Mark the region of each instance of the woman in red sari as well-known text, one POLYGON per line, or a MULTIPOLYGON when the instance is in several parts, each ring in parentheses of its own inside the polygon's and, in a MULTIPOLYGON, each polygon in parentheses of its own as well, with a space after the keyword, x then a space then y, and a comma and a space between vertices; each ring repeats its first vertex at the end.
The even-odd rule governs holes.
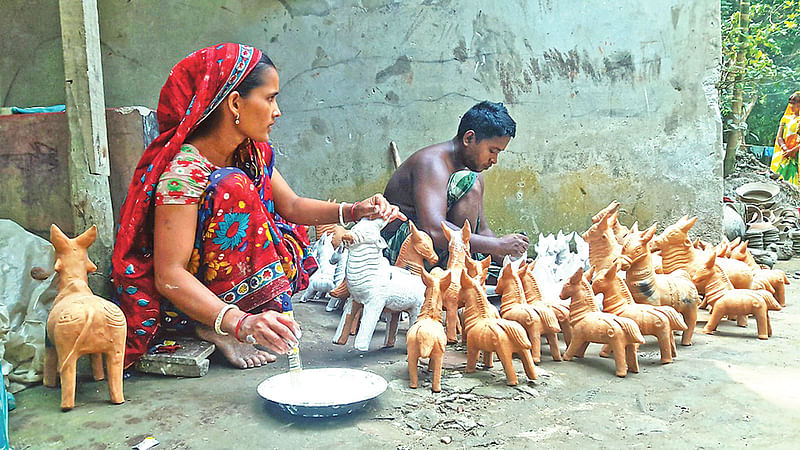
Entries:
POLYGON ((146 150, 136 169, 122 209, 113 258, 113 278, 117 301, 127 318, 126 368, 144 354, 160 330, 194 331, 200 338, 214 342, 232 364, 240 368, 257 367, 276 358, 253 347, 257 343, 283 355, 300 337, 300 326, 283 312, 291 309, 291 293, 306 288, 310 270, 317 266, 307 251, 306 227, 294 225, 354 221, 364 217, 403 218, 399 211, 379 194, 360 202, 335 204, 296 196, 274 165, 274 154, 268 140, 272 124, 281 115, 276 99, 279 89, 279 75, 273 63, 260 50, 241 44, 223 44, 196 51, 179 62, 172 70, 161 92, 157 114, 161 134, 146 150))

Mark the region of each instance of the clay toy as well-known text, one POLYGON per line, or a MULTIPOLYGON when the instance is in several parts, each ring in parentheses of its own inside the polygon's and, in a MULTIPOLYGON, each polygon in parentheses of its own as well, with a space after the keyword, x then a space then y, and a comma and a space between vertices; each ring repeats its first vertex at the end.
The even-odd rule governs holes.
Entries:
POLYGON ((306 302, 317 297, 322 298, 326 297, 335 286, 334 281, 334 275, 337 265, 330 260, 335 253, 332 243, 333 234, 324 233, 321 238, 317 248, 317 253, 316 258, 318 265, 318 269, 309 277, 309 285, 299 300, 301 302, 306 302))
POLYGON ((501 302, 500 314, 503 319, 512 320, 523 326, 531 343, 533 361, 537 363, 541 361, 541 336, 545 335, 549 343, 553 360, 560 361, 561 357, 556 334, 560 329, 555 315, 551 309, 544 305, 528 304, 525 295, 519 273, 524 272, 526 267, 517 270, 510 264, 505 264, 497 281, 496 293, 502 295, 501 302))
MULTIPOLYGON (((341 238, 349 250, 345 278, 352 300, 363 305, 363 311, 359 328, 355 341, 355 348, 361 351, 367 351, 377 323, 384 309, 397 312, 404 311, 409 313, 410 324, 415 322, 424 300, 424 286, 420 278, 403 269, 391 266, 382 253, 387 244, 379 234, 386 222, 381 219, 362 219, 341 238)), ((336 334, 341 335, 353 325, 346 323, 347 318, 353 315, 344 313, 336 334)), ((395 338, 388 331, 385 343, 395 338)))
POLYGON ((669 274, 656 274, 653 266, 651 253, 648 246, 655 234, 657 223, 640 233, 635 223, 623 243, 622 254, 618 259, 621 269, 626 271, 625 282, 630 291, 634 301, 639 304, 646 304, 656 306, 663 305, 672 307, 683 316, 687 328, 683 332, 681 345, 691 345, 691 340, 697 320, 697 310, 700 300, 698 292, 688 272, 682 269, 676 270, 669 274))
POLYGON ((767 310, 780 310, 781 307, 769 291, 763 290, 739 289, 734 288, 727 276, 716 263, 716 256, 713 251, 709 251, 703 263, 693 276, 693 282, 704 286, 708 303, 712 308, 711 316, 703 330, 707 334, 711 334, 715 331, 723 316, 736 316, 746 325, 747 315, 754 314, 757 323, 758 338, 765 340, 773 334, 767 310))
POLYGON ((610 214, 606 213, 581 236, 589 245, 589 263, 597 270, 605 269, 612 265, 616 259, 621 253, 621 247, 616 238, 611 227, 610 214))
POLYGON ((535 380, 536 375, 530 350, 531 344, 523 327, 517 323, 509 320, 494 318, 489 308, 489 302, 483 289, 476 279, 470 278, 466 272, 462 270, 460 284, 460 297, 465 300, 464 316, 465 320, 465 331, 467 335, 467 358, 466 373, 475 373, 479 351, 483 352, 484 367, 491 368, 493 364, 492 355, 496 352, 502 364, 506 377, 506 383, 511 386, 518 385, 518 379, 512 361, 512 354, 517 353, 521 360, 528 379, 535 380))
POLYGON ((628 233, 629 229, 619 222, 619 213, 620 203, 614 199, 607 207, 605 207, 592 217, 592 223, 598 223, 603 220, 604 216, 608 216, 610 227, 618 243, 622 244, 624 237, 628 233))
MULTIPOLYGON (((669 226, 657 237, 652 240, 655 246, 661 250, 663 273, 669 273, 681 269, 686 270, 689 274, 693 274, 701 264, 699 260, 700 251, 694 248, 688 237, 688 232, 697 221, 697 217, 690 218, 685 216, 674 224, 669 226)), ((751 287, 754 274, 753 270, 741 261, 725 258, 718 258, 716 262, 723 270, 736 288, 747 289, 751 287)), ((702 288, 696 284, 699 293, 703 293, 702 288)))
POLYGON ((594 301, 594 294, 588 280, 584 276, 582 268, 578 270, 565 284, 560 295, 561 299, 565 300, 571 297, 570 308, 570 323, 572 327, 572 339, 563 358, 569 362, 574 357, 583 358, 589 343, 609 344, 613 351, 617 376, 624 377, 630 372, 638 373, 639 369, 635 345, 645 343, 644 339, 636 323, 632 320, 599 311, 594 301))
MULTIPOLYGON (((643 335, 652 335, 657 337, 659 345, 662 364, 671 363, 676 354, 675 342, 672 330, 686 330, 687 326, 683 319, 674 308, 667 306, 656 306, 634 303, 633 298, 626 284, 617 274, 619 267, 618 262, 607 269, 599 271, 594 278, 592 285, 593 292, 604 294, 604 312, 627 318, 635 321, 643 335)), ((606 348, 601 355, 611 348, 606 348)))
POLYGON ((786 305, 785 294, 785 285, 790 284, 785 272, 778 269, 762 269, 755 261, 752 255, 747 248, 749 243, 745 240, 731 250, 731 258, 747 263, 755 272, 751 288, 754 289, 764 289, 771 290, 774 294, 775 298, 782 307, 786 305))
POLYGON ((424 303, 416 322, 410 327, 407 333, 407 356, 410 381, 408 385, 412 388, 418 388, 418 372, 417 367, 419 358, 429 358, 428 369, 433 373, 432 392, 441 392, 441 373, 443 357, 447 343, 444 328, 441 322, 442 308, 442 297, 450 285, 451 272, 439 272, 435 274, 430 274, 423 268, 421 274, 421 278, 426 287, 424 303))
MULTIPOLYGON (((543 317, 542 307, 549 309, 558 323, 558 330, 552 327, 548 330, 543 329, 543 334, 547 334, 550 331, 560 331, 564 336, 565 343, 569 345, 571 338, 571 326, 569 322, 569 307, 561 302, 560 299, 545 299, 540 291, 538 283, 533 270, 538 262, 534 261, 523 266, 519 274, 527 304, 534 306, 540 313, 540 317, 543 317)), ((551 350, 553 354, 553 359, 557 361, 561 360, 560 350, 557 358, 552 343, 549 336, 547 338, 551 345, 551 350)), ((549 318, 542 323, 549 324, 553 323, 549 318)))
POLYGON ((457 335, 459 332, 460 324, 458 318, 458 309, 466 304, 459 297, 461 273, 465 266, 465 256, 470 255, 470 246, 469 241, 471 234, 469 221, 466 219, 460 234, 452 230, 443 221, 440 226, 448 240, 448 252, 449 256, 447 268, 452 273, 451 280, 451 285, 446 294, 443 300, 443 308, 445 312, 446 330, 448 343, 453 343, 457 342, 457 335))
POLYGON ((56 346, 47 348, 43 379, 44 386, 56 387, 56 373, 60 373, 62 410, 71 410, 75 405, 76 365, 79 356, 90 355, 93 378, 101 381, 104 377, 102 356, 105 355, 111 403, 117 404, 124 403, 122 375, 123 371, 123 361, 127 327, 125 317, 117 305, 93 294, 88 285, 88 274, 97 270, 96 265, 89 260, 87 250, 97 238, 97 228, 93 226, 74 239, 70 239, 55 225, 51 225, 50 240, 55 249, 55 271, 59 273, 58 292, 47 320, 47 336, 56 346))

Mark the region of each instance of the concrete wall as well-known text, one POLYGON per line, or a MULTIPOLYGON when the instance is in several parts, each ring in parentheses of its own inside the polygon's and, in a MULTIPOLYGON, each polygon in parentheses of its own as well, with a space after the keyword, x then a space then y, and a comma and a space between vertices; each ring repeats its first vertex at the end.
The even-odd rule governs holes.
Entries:
MULTIPOLYGON (((529 233, 566 229, 585 230, 590 215, 614 198, 623 202, 622 222, 669 222, 686 213, 701 216, 697 229, 706 236, 721 228, 721 131, 714 87, 720 47, 718 0, 523 1, 373 0, 245 0, 180 2, 99 0, 106 105, 156 105, 159 90, 171 66, 192 50, 221 41, 249 42, 265 50, 277 64, 281 75, 281 118, 271 134, 279 149, 279 168, 299 194, 350 201, 382 190, 392 170, 386 146, 396 140, 402 158, 423 146, 453 137, 461 114, 475 102, 486 99, 505 102, 518 124, 518 133, 496 167, 486 173, 489 223, 499 232, 523 230, 529 233)), ((12 19, 4 32, 15 37, 0 41, 0 91, 5 106, 63 103, 57 1, 5 0, 0 13, 12 19)))

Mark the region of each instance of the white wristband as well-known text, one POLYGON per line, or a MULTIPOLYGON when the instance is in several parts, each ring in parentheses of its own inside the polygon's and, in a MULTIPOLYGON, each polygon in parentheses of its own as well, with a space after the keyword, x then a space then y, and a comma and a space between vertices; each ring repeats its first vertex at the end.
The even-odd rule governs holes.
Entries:
POLYGON ((224 336, 228 335, 228 333, 221 330, 221 326, 224 316, 226 312, 232 309, 238 309, 237 305, 231 304, 227 304, 220 310, 215 320, 214 327, 215 332, 219 335, 224 336))
POLYGON ((339 204, 338 213, 339 225, 343 227, 347 226, 346 225, 344 222, 343 217, 343 212, 344 202, 342 202, 339 204))

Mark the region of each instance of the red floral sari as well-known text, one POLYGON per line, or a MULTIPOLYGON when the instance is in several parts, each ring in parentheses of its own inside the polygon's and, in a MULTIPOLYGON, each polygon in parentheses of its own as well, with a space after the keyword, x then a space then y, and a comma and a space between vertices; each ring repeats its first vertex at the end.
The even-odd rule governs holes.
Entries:
MULTIPOLYGON (((308 243, 305 228, 288 224, 275 214, 272 198, 271 179, 274 156, 267 142, 253 142, 238 151, 239 168, 223 168, 213 172, 199 210, 195 247, 188 269, 224 301, 237 304, 242 310, 283 309, 292 307, 289 299, 293 288, 299 291, 307 286, 308 274, 316 265, 306 250, 308 243)), ((161 134, 146 150, 139 162, 122 208, 113 256, 113 279, 116 301, 126 315, 128 326, 125 360, 126 368, 143 355, 162 324, 162 317, 170 318, 170 308, 163 308, 167 316, 162 316, 162 298, 155 287, 153 267, 153 225, 156 185, 187 137, 253 69, 261 57, 259 49, 239 44, 223 44, 196 51, 179 62, 172 70, 161 92, 157 114, 161 134)))

